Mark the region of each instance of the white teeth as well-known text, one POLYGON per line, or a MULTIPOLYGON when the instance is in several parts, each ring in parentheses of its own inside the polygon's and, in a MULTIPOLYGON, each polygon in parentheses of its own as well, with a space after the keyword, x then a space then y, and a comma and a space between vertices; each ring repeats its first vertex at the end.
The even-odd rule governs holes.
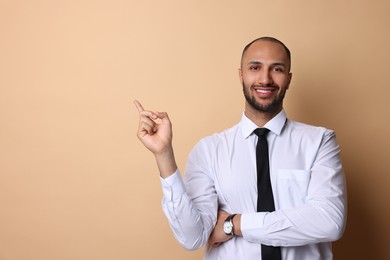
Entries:
POLYGON ((272 91, 268 90, 262 90, 258 89, 255 91, 262 93, 268 93, 272 91))

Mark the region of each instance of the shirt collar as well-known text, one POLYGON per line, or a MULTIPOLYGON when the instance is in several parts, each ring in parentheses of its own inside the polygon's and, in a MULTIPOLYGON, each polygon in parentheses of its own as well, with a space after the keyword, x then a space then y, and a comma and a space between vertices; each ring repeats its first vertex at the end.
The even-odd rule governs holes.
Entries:
MULTIPOLYGON (((283 108, 279 113, 264 125, 264 128, 268 128, 269 130, 279 136, 287 119, 286 113, 285 112, 283 108)), ((243 136, 245 139, 250 136, 253 132, 258 126, 246 116, 244 112, 242 114, 242 118, 240 124, 243 136)))

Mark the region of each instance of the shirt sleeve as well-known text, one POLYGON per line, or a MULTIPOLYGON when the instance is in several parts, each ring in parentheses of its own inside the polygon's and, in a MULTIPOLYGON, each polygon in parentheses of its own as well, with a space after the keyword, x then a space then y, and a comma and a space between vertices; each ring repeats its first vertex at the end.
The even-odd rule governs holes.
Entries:
POLYGON ((207 240, 215 225, 217 217, 218 203, 213 181, 205 165, 204 156, 199 156, 203 153, 201 145, 197 145, 190 154, 187 164, 185 178, 182 178, 178 170, 172 175, 165 179, 161 179, 163 194, 162 208, 169 222, 171 228, 177 241, 184 247, 189 250, 194 250, 199 248, 206 244, 207 240))
POLYGON ((345 183, 343 171, 339 155, 339 147, 336 142, 334 131, 327 130, 324 134, 319 146, 317 153, 310 169, 310 178, 307 195, 302 203, 294 207, 279 209, 273 212, 263 212, 242 214, 241 221, 241 229, 244 239, 250 242, 276 246, 299 246, 309 244, 334 241, 341 237, 345 227, 346 204, 345 183))

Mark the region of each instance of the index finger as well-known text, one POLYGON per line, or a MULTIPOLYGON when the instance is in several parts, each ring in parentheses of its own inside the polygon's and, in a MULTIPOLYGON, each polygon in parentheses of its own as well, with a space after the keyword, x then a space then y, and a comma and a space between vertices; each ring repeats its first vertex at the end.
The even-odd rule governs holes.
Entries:
POLYGON ((138 100, 134 100, 134 102, 133 102, 136 107, 139 113, 140 112, 144 111, 144 109, 140 102, 138 100))

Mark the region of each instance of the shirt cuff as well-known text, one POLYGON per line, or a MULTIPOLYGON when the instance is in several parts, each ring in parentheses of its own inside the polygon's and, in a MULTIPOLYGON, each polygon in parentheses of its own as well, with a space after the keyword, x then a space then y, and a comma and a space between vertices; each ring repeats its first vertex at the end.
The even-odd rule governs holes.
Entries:
POLYGON ((280 214, 279 215, 275 212, 264 212, 250 213, 242 214, 241 219, 241 230, 244 239, 250 242, 263 244, 275 246, 288 246, 288 241, 283 241, 278 238, 277 232, 281 231, 288 228, 292 226, 291 222, 280 214))
POLYGON ((255 213, 245 213, 241 215, 241 231, 244 239, 251 242, 259 243, 260 238, 264 236, 264 221, 265 215, 269 213, 267 212, 259 212, 255 213))
POLYGON ((185 192, 185 187, 181 176, 179 170, 175 170, 177 171, 170 176, 164 179, 165 178, 160 177, 160 180, 162 185, 162 189, 164 197, 167 201, 174 201, 180 198, 185 192))

